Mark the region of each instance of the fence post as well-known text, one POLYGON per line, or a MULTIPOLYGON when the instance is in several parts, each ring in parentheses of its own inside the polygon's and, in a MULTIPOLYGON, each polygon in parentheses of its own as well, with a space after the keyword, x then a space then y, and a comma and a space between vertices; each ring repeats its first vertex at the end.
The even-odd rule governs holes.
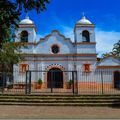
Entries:
POLYGON ((54 85, 53 81, 54 75, 53 77, 54 73, 53 71, 50 71, 51 77, 51 93, 53 93, 53 83, 54 85))
POLYGON ((3 83, 2 88, 2 93, 4 93, 5 84, 6 80, 6 77, 5 72, 2 72, 2 79, 3 83))
POLYGON ((74 71, 72 71, 72 91, 74 95, 74 84, 75 86, 74 81, 74 71))
POLYGON ((74 95, 76 95, 78 94, 78 86, 77 75, 77 71, 73 71, 73 84, 74 88, 73 86, 74 93, 73 91, 74 95))
POLYGON ((26 96, 27 94, 27 88, 28 90, 27 85, 27 81, 28 77, 27 74, 28 76, 28 71, 26 71, 26 80, 25 91, 26 96))
POLYGON ((2 93, 4 93, 4 72, 2 72, 2 93))
POLYGON ((75 71, 75 93, 77 96, 78 92, 78 80, 77 75, 77 71, 75 71))
POLYGON ((104 85, 103 80, 103 74, 101 69, 101 77, 102 89, 102 94, 104 94, 104 89, 103 86, 104 88, 103 83, 104 85))
POLYGON ((29 71, 29 95, 31 92, 31 71, 29 71))

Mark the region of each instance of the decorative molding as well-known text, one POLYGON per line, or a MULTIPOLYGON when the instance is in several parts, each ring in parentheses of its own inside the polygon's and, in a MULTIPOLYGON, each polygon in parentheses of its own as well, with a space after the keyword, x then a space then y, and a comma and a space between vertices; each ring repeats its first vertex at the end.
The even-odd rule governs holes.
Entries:
POLYGON ((75 44, 86 44, 84 45, 91 44, 96 44, 96 42, 78 42, 75 44))
POLYGON ((28 25, 23 24, 19 24, 19 28, 34 28, 37 33, 37 31, 36 26, 33 24, 26 24, 28 25))
POLYGON ((94 24, 88 25, 84 24, 86 25, 82 24, 76 24, 74 28, 74 33, 76 29, 82 27, 84 27, 95 28, 95 25, 94 24))
POLYGON ((108 68, 108 69, 113 68, 120 68, 120 66, 97 66, 97 68, 105 69, 108 68))
POLYGON ((81 57, 92 57, 90 56, 96 57, 98 55, 96 54, 21 54, 24 56, 29 57, 27 56, 31 57, 29 56, 35 57, 39 56, 40 57, 70 57, 68 56, 73 57, 78 57, 76 56, 81 57))
MULTIPOLYGON (((85 59, 79 59, 75 60, 71 59, 63 59, 59 60, 57 59, 55 60, 24 60, 22 61, 27 61, 40 62, 44 62, 57 61, 61 61, 65 62, 66 60, 66 62, 71 61, 88 61, 85 59)), ((89 61, 95 61, 93 59, 89 59, 89 61)))
POLYGON ((58 68, 63 71, 65 71, 65 69, 62 65, 56 64, 51 64, 47 66, 46 65, 45 70, 47 70, 48 71, 53 68, 58 68))

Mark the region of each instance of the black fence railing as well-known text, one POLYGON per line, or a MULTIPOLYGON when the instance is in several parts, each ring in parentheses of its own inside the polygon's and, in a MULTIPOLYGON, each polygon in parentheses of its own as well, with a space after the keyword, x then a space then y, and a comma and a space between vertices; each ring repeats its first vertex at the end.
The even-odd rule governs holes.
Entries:
POLYGON ((13 73, 9 72, 0 72, 0 91, 3 93, 5 89, 12 89, 13 87, 13 73))
POLYGON ((55 69, 54 70, 48 71, 27 71, 26 74, 26 94, 35 93, 60 93, 77 94, 77 89, 75 82, 77 82, 77 72, 75 71, 63 71, 55 69))
POLYGON ((120 94, 120 70, 114 69, 98 69, 88 72, 80 71, 80 70, 76 73, 78 73, 78 94, 120 94))
POLYGON ((76 94, 82 95, 80 94, 120 94, 120 70, 115 69, 111 70, 110 69, 104 70, 106 69, 99 69, 87 72, 81 70, 75 71, 62 71, 59 69, 58 69, 55 68, 48 71, 43 71, 31 70, 24 72, 17 71, 17 70, 11 73, 8 73, 4 72, 0 73, 0 93, 3 94, 48 94, 73 94, 77 95, 76 94))

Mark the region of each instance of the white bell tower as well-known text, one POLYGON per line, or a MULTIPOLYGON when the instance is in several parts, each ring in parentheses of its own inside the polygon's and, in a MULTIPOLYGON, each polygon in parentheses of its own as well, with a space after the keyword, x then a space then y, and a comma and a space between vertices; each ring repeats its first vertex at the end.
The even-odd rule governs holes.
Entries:
POLYGON ((36 28, 33 21, 29 19, 29 17, 27 13, 25 20, 24 18, 21 22, 20 20, 19 26, 20 27, 16 30, 15 35, 16 33, 15 42, 23 42, 32 43, 36 42, 36 28))
POLYGON ((92 54, 96 54, 96 48, 95 33, 95 29, 94 31, 95 25, 91 23, 88 19, 85 19, 87 18, 83 15, 81 20, 79 20, 76 24, 74 29, 75 41, 76 46, 77 50, 77 53, 80 54, 89 54, 87 55, 92 54))

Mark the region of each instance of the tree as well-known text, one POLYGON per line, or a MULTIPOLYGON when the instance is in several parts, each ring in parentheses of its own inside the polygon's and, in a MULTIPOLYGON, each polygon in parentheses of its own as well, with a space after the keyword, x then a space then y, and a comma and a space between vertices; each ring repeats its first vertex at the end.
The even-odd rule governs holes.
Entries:
POLYGON ((7 42, 2 44, 2 48, 0 52, 0 63, 1 67, 0 68, 2 68, 1 71, 5 71, 10 72, 12 71, 13 64, 17 64, 20 60, 23 60, 23 58, 20 54, 20 49, 19 49, 21 46, 21 44, 17 43, 16 44, 13 42, 8 42, 10 43, 7 42))
POLYGON ((107 57, 112 56, 118 58, 120 58, 120 39, 118 42, 114 44, 112 51, 108 53, 104 53, 102 56, 103 59, 107 57))
POLYGON ((24 8, 26 12, 29 11, 33 10, 31 9, 36 9, 37 13, 39 13, 44 10, 46 9, 46 3, 49 3, 49 0, 16 0, 16 3, 19 10, 22 10, 24 8))
POLYGON ((115 43, 112 51, 113 55, 119 58, 120 58, 120 39, 116 44, 115 43))
POLYGON ((105 53, 103 53, 102 56, 103 59, 108 57, 113 56, 112 52, 108 52, 110 53, 107 52, 105 53))
POLYGON ((19 55, 20 49, 21 44, 15 44, 11 41, 14 39, 13 36, 14 31, 18 26, 19 18, 24 8, 25 12, 26 12, 30 11, 34 9, 39 13, 44 10, 46 9, 46 3, 49 3, 49 0, 0 0, 0 71, 10 71, 12 70, 12 66, 13 64, 17 64, 21 59, 22 58, 20 54, 19 55))
POLYGON ((10 32, 11 30, 10 29, 14 26, 12 25, 17 25, 17 21, 19 20, 18 15, 21 15, 17 12, 19 11, 16 11, 16 7, 15 4, 13 4, 10 2, 6 0, 1 0, 0 3, 0 34, 1 32, 0 37, 1 42, 6 42, 4 41, 10 39, 10 32))
POLYGON ((0 33, 3 33, 1 34, 0 34, 0 38, 1 42, 5 42, 3 41, 5 40, 9 37, 7 36, 6 35, 6 29, 8 30, 9 28, 10 32, 14 30, 15 27, 19 27, 18 26, 19 17, 23 9, 26 11, 24 12, 26 12, 30 11, 34 9, 38 12, 36 13, 39 13, 44 10, 46 9, 46 3, 49 3, 49 0, 0 0, 0 33))

